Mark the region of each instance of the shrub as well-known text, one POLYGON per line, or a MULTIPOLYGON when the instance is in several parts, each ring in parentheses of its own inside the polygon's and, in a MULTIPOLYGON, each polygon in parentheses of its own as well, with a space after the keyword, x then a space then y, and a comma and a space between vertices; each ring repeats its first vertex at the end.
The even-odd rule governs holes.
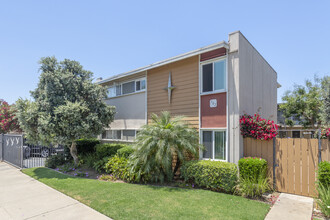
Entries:
POLYGON ((77 149, 78 155, 85 155, 89 153, 95 153, 95 146, 98 144, 100 144, 100 142, 99 140, 94 138, 90 139, 82 138, 84 139, 80 139, 76 140, 77 149))
POLYGON ((106 172, 110 174, 111 174, 117 178, 124 180, 130 180, 129 176, 130 178, 128 163, 128 159, 123 157, 120 157, 116 155, 116 156, 110 158, 106 164, 105 167, 106 172))
POLYGON ((99 177, 98 178, 99 180, 108 181, 116 181, 117 180, 116 177, 111 174, 112 175, 105 175, 103 174, 99 177))
POLYGON ((243 137, 251 137, 256 139, 265 140, 270 140, 277 136, 278 125, 273 122, 275 121, 272 121, 261 118, 259 114, 254 114, 254 116, 253 116, 245 114, 240 117, 240 127, 241 135, 243 135, 243 137))
POLYGON ((246 157, 248 158, 244 158, 240 159, 238 163, 239 169, 240 178, 241 178, 247 181, 247 179, 255 180, 256 181, 260 178, 265 179, 267 176, 267 161, 261 158, 256 158, 246 157))
POLYGON ((102 158, 103 159, 96 161, 93 166, 93 167, 96 171, 100 173, 105 172, 105 166, 110 158, 111 157, 106 157, 102 158))
POLYGON ((318 178, 319 184, 321 184, 326 187, 329 186, 330 186, 330 162, 326 161, 324 161, 318 164, 318 178))
POLYGON ((119 157, 123 157, 128 158, 134 151, 134 150, 132 146, 133 145, 128 145, 118 150, 117 153, 119 157))
POLYGON ((98 161, 96 156, 95 153, 86 153, 86 154, 80 157, 80 161, 82 165, 83 164, 90 168, 94 168, 93 167, 95 163, 96 162, 98 161))
POLYGON ((96 155, 98 159, 104 159, 102 158, 114 156, 117 152, 117 150, 118 150, 128 145, 122 144, 118 144, 102 143, 104 144, 99 144, 95 146, 96 150, 96 155))
POLYGON ((330 185, 327 185, 319 184, 317 187, 318 192, 319 196, 317 200, 317 203, 320 208, 322 212, 325 216, 330 217, 330 185))
POLYGON ((245 178, 247 179, 240 178, 240 182, 238 186, 236 188, 235 193, 236 193, 245 197, 255 198, 256 197, 260 197, 266 192, 271 190, 270 184, 269 183, 269 179, 261 176, 257 179, 245 178))
POLYGON ((56 155, 52 155, 48 158, 47 158, 45 162, 45 166, 49 168, 53 168, 53 169, 66 163, 67 162, 65 157, 66 156, 62 154, 58 154, 56 155))
POLYGON ((228 193, 232 193, 237 182, 238 176, 238 172, 236 164, 226 162, 203 160, 199 161, 193 160, 195 161, 189 161, 184 163, 181 168, 181 175, 184 179, 186 181, 192 182, 196 185, 200 187, 204 187, 212 190, 225 192, 228 193))

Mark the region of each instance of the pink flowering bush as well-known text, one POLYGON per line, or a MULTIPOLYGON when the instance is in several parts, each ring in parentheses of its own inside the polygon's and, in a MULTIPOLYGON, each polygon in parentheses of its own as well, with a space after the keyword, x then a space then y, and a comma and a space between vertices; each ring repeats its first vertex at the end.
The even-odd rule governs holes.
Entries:
POLYGON ((268 120, 261 118, 259 114, 254 114, 254 116, 253 116, 245 114, 240 117, 240 130, 243 137, 250 137, 261 140, 270 140, 274 138, 278 134, 277 129, 278 131, 278 125, 273 122, 275 121, 268 120))
POLYGON ((330 128, 325 128, 327 129, 322 129, 321 132, 321 138, 323 139, 330 138, 330 128))
POLYGON ((1 99, 0 100, 0 133, 8 133, 9 131, 20 130, 19 127, 17 119, 15 117, 15 111, 12 106, 11 106, 5 101, 1 99))

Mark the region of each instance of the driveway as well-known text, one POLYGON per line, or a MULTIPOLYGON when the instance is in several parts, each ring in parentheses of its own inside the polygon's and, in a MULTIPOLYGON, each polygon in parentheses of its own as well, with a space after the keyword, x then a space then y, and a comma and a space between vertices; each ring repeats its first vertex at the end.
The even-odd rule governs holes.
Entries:
POLYGON ((89 207, 55 190, 32 178, 24 174, 18 169, 11 166, 3 162, 0 162, 0 220, 18 220, 29 219, 33 220, 40 219, 54 220, 52 219, 70 220, 74 219, 85 220, 109 220, 109 218, 89 207))

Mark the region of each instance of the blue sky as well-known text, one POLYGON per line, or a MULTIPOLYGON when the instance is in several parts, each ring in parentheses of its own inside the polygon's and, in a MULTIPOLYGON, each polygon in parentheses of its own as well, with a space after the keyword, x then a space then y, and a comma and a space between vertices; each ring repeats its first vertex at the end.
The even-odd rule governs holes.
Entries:
POLYGON ((41 57, 48 56, 55 56, 60 60, 67 58, 79 61, 85 68, 94 72, 94 77, 107 77, 133 69, 223 40, 228 40, 228 33, 240 30, 278 73, 278 82, 283 86, 278 91, 278 102, 285 90, 292 88, 294 84, 303 84, 305 79, 313 77, 315 73, 321 76, 330 75, 330 19, 329 14, 330 0, 306 1, 182 1, 79 1, 69 0, 44 1, 39 0, 27 1, 0 1, 0 97, 13 104, 19 97, 27 98, 31 97, 29 91, 37 86, 39 74, 38 69, 38 62, 41 57))

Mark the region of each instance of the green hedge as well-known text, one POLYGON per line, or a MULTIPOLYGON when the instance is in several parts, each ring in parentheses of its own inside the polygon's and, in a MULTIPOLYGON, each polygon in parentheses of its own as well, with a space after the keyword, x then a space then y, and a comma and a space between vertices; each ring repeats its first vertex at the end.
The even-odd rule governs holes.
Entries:
POLYGON ((78 155, 85 155, 89 153, 95 153, 95 146, 98 144, 100 144, 100 142, 99 140, 94 138, 92 139, 88 139, 82 138, 84 139, 80 139, 76 140, 77 149, 78 155))
POLYGON ((239 171, 240 178, 254 180, 258 181, 257 180, 260 178, 265 179, 267 176, 267 162, 265 159, 259 158, 254 157, 256 158, 246 157, 248 158, 244 158, 240 159, 238 163, 239 171))
POLYGON ((117 153, 119 157, 123 157, 128 158, 134 151, 133 147, 132 145, 128 145, 118 150, 117 153))
POLYGON ((324 161, 318 164, 318 179, 319 183, 326 187, 330 187, 330 162, 326 161, 324 161))
POLYGON ((190 161, 184 163, 181 168, 181 175, 185 181, 192 182, 196 185, 200 187, 204 187, 212 190, 225 192, 229 193, 233 192, 238 179, 238 171, 236 165, 232 163, 216 161, 202 160, 198 161, 194 160, 190 161))
POLYGON ((119 144, 103 143, 104 144, 99 144, 95 146, 96 151, 96 155, 98 159, 102 159, 106 157, 110 157, 115 155, 119 149, 128 146, 124 144, 119 144))

